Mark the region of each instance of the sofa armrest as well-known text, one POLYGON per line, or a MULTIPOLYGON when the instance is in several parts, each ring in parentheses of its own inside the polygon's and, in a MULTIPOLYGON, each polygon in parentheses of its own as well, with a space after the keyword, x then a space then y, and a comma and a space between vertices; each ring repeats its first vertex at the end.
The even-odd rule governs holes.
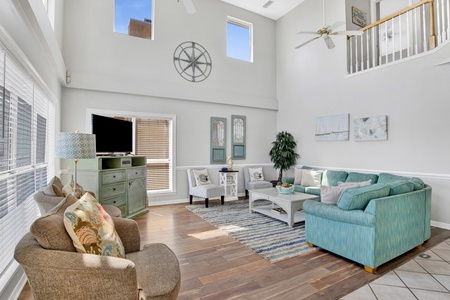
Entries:
POLYGON ((135 265, 132 261, 126 259, 73 252, 50 250, 44 250, 29 232, 22 239, 16 247, 14 256, 26 272, 31 288, 36 299, 71 299, 75 294, 77 299, 103 298, 104 299, 116 299, 119 293, 121 299, 137 299, 137 277, 135 265))
POLYGON ((305 200, 303 204, 303 209, 306 214, 310 214, 321 218, 335 221, 357 225, 369 227, 373 227, 375 224, 375 216, 368 213, 366 213, 361 210, 353 210, 349 211, 343 210, 336 206, 319 202, 312 200, 305 200))
POLYGON ((129 219, 119 218, 113 217, 113 221, 117 232, 123 244, 125 249, 125 253, 129 253, 133 252, 140 251, 140 235, 138 225, 136 221, 129 219))

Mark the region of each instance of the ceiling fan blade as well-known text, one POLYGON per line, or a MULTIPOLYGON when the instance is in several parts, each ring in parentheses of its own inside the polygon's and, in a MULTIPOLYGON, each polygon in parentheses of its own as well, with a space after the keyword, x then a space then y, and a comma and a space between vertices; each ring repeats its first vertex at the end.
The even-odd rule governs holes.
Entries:
POLYGON ((331 38, 327 35, 324 38, 324 40, 328 48, 328 49, 332 49, 336 46, 335 45, 331 38))
POLYGON ((315 40, 320 38, 320 36, 318 36, 314 38, 309 40, 306 42, 295 47, 295 49, 298 49, 314 41, 315 40))
POLYGON ((297 34, 317 34, 317 32, 315 31, 299 31, 301 32, 297 32, 297 34))
POLYGON ((196 12, 196 10, 195 6, 193 2, 193 0, 181 0, 188 14, 192 14, 196 12))
POLYGON ((364 33, 364 31, 337 31, 339 32, 335 32, 332 34, 339 35, 357 35, 355 36, 363 35, 364 33))
POLYGON ((331 30, 332 31, 333 31, 338 28, 346 24, 344 23, 346 22, 339 21, 337 22, 332 25, 327 27, 331 30))

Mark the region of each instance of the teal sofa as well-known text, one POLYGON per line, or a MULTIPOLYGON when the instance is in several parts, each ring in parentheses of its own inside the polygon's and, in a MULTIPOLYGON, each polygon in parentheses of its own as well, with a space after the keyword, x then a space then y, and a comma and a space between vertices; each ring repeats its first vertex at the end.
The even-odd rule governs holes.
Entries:
MULTIPOLYGON (((322 176, 321 185, 336 186, 338 181, 347 182, 359 182, 371 179, 372 185, 356 188, 347 189, 340 197, 336 205, 327 204, 320 202, 308 200, 304 202, 303 207, 306 217, 305 224, 306 240, 310 246, 315 245, 363 265, 368 272, 375 272, 377 267, 410 250, 424 243, 431 236, 430 223, 431 201, 432 188, 418 178, 410 178, 387 173, 375 174, 366 174, 353 172, 326 170, 322 176)), ((295 185, 295 190, 320 196, 320 187, 307 187, 295 185)), ((293 183, 294 177, 283 178, 283 181, 293 183)))

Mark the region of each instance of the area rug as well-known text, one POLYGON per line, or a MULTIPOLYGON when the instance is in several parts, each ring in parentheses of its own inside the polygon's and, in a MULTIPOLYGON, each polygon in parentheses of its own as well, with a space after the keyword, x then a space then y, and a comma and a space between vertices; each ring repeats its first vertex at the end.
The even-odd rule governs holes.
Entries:
MULTIPOLYGON (((271 262, 276 262, 302 254, 317 250, 317 248, 312 248, 307 245, 305 239, 305 226, 303 222, 292 228, 286 223, 255 212, 249 214, 249 205, 248 200, 240 200, 236 201, 227 202, 223 205, 210 205, 209 209, 201 205, 190 205, 185 207, 208 222, 234 238, 271 262)), ((259 201, 254 204, 261 205, 266 205, 271 203, 266 201, 259 201)))

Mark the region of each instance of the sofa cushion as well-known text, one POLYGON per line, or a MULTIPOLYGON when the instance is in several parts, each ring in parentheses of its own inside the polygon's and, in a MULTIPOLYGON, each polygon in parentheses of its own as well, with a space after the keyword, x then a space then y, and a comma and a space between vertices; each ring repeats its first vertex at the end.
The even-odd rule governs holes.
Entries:
POLYGON ((305 193, 305 188, 307 187, 300 185, 294 185, 294 191, 302 193, 305 193))
POLYGON ((376 182, 380 183, 387 184, 387 183, 399 180, 410 180, 411 178, 400 176, 389 173, 380 173, 379 176, 378 181, 376 182))
POLYGON ((338 184, 338 186, 346 187, 350 188, 354 188, 371 185, 372 183, 372 179, 368 179, 370 180, 359 182, 343 182, 339 181, 338 184))
POLYGON ((206 185, 211 184, 211 183, 208 171, 207 169, 202 169, 204 170, 192 170, 196 183, 197 186, 206 185))
POLYGON ((345 171, 326 170, 323 174, 322 177, 322 181, 321 185, 326 186, 337 186, 339 181, 344 181, 347 179, 348 173, 345 171))
POLYGON ((348 189, 342 194, 338 201, 337 206, 344 210, 363 210, 372 199, 374 199, 389 196, 390 191, 390 187, 386 185, 382 184, 373 184, 375 185, 366 186, 358 188, 354 188, 348 189))
POLYGON ((73 243, 78 252, 106 256, 125 258, 125 251, 122 242, 115 229, 112 218, 106 213, 102 207, 91 194, 85 193, 77 202, 66 208, 64 215, 64 224, 66 229, 73 241, 73 243))
POLYGON ((373 184, 377 183, 378 177, 378 175, 374 174, 370 174, 354 172, 350 172, 347 177, 346 182, 357 182, 366 181, 370 179, 372 180, 372 184, 373 184))
MULTIPOLYGON (((304 193, 320 196, 320 190, 321 192, 320 186, 307 186, 309 187, 305 187, 305 189, 304 193)), ((295 188, 294 189, 295 191, 295 188)))
POLYGON ((78 201, 73 195, 69 195, 64 199, 44 216, 39 218, 31 225, 30 230, 33 235, 42 248, 50 250, 55 250, 77 252, 70 237, 67 232, 64 225, 64 217, 63 215, 66 208, 78 201))
POLYGON ((397 195, 414 191, 414 185, 411 181, 407 180, 397 180, 395 181, 394 181, 386 183, 386 185, 390 187, 390 195, 397 195))
POLYGON ((320 186, 321 183, 322 171, 313 170, 309 170, 305 169, 306 170, 302 170, 302 174, 301 185, 306 186, 320 186))
POLYGON ((409 180, 414 184, 414 190, 420 190, 424 188, 425 186, 424 182, 419 178, 414 177, 409 180))

